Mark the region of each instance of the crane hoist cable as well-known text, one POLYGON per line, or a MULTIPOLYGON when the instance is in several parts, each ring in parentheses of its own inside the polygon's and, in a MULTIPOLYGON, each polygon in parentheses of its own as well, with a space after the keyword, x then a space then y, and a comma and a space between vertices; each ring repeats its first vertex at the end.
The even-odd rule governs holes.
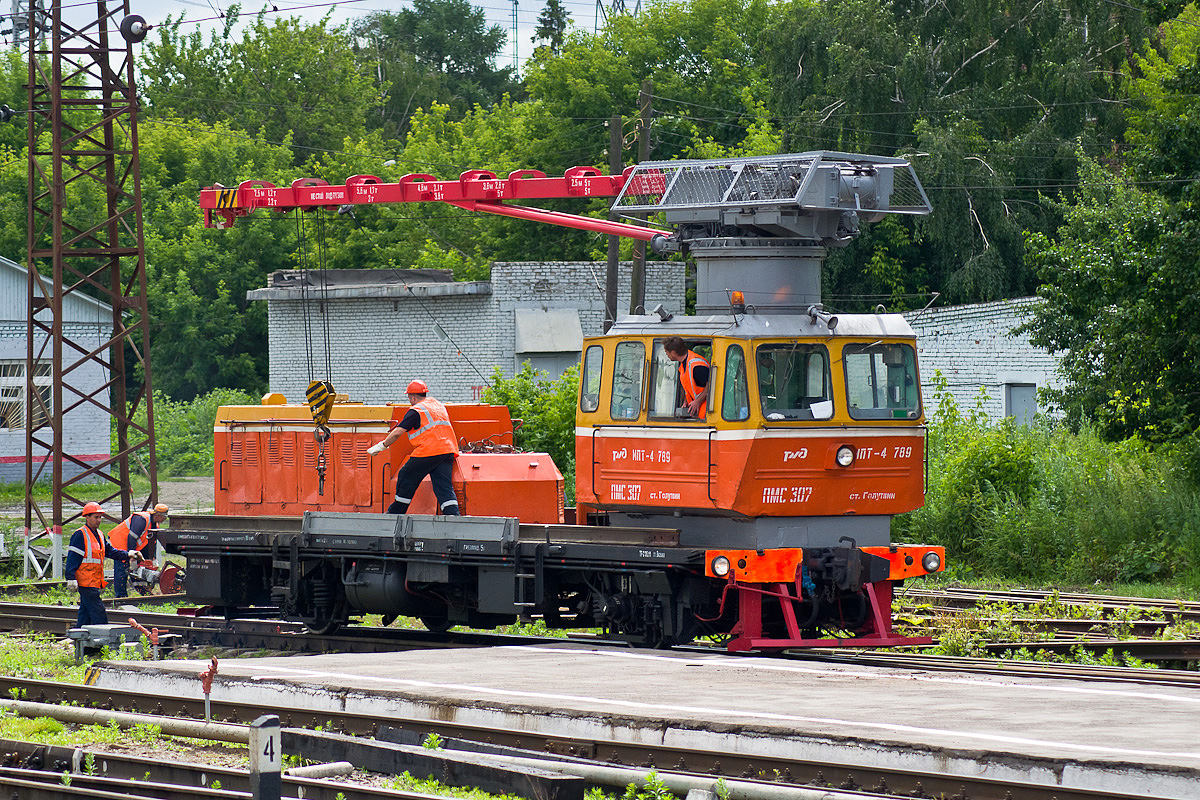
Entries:
POLYGON ((310 271, 307 242, 301 210, 297 210, 297 232, 300 268, 301 301, 308 373, 310 380, 306 393, 306 398, 314 420, 314 437, 317 444, 316 470, 318 477, 318 495, 323 496, 327 464, 326 445, 332 435, 328 423, 335 399, 335 390, 329 378, 332 372, 331 365, 329 325, 328 286, 325 255, 325 230, 322 212, 317 208, 317 263, 320 274, 321 296, 322 337, 324 347, 326 380, 314 379, 313 328, 310 320, 312 300, 308 293, 310 271))

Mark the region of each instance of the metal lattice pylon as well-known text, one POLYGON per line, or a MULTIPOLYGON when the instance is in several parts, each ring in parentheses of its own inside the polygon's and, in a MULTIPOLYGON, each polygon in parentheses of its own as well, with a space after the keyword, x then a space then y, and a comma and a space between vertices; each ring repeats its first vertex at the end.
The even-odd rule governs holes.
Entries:
MULTIPOLYGON (((61 0, 32 5, 27 29, 48 32, 30 43, 28 82, 28 345, 26 367, 26 540, 48 532, 57 553, 64 524, 75 518, 86 499, 105 503, 120 498, 120 520, 131 514, 130 466, 132 458, 151 481, 149 504, 155 502, 156 482, 147 299, 136 104, 131 44, 122 34, 131 19, 128 2, 72 6, 72 19, 93 9, 96 17, 72 25, 63 19, 61 0), (103 453, 73 453, 62 422, 86 411, 101 411, 115 434, 116 446, 103 453), (64 301, 75 294, 112 307, 111 326, 82 332, 64 320, 64 301), (34 501, 33 485, 50 471, 53 493, 50 506, 34 501), (49 385, 34 382, 38 375, 52 375, 49 385), (133 377, 136 363, 142 365, 141 377, 133 377), (144 406, 145 422, 134 420, 144 406)), ((33 564, 42 573, 27 546, 26 575, 33 564)), ((145 35, 144 23, 129 38, 135 42, 145 35)), ((61 562, 55 558, 54 577, 61 577, 61 562)))
POLYGON ((610 19, 627 14, 635 16, 640 13, 642 4, 640 0, 633 0, 631 11, 625 0, 608 0, 607 6, 605 0, 597 0, 595 13, 594 32, 599 32, 600 28, 610 19))

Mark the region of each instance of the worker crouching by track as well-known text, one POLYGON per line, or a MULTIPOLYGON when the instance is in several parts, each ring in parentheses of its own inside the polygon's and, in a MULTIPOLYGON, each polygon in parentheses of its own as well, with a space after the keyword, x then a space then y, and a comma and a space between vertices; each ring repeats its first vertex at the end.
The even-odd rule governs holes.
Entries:
MULTIPOLYGON (((139 565, 143 562, 153 562, 156 554, 156 532, 160 525, 166 520, 169 513, 169 507, 163 503, 159 503, 150 511, 135 512, 108 533, 109 542, 115 549, 129 551, 139 565), (129 545, 131 533, 133 537, 133 546, 129 545)), ((128 567, 126 561, 118 560, 114 566, 113 584, 115 597, 128 597, 128 567)))

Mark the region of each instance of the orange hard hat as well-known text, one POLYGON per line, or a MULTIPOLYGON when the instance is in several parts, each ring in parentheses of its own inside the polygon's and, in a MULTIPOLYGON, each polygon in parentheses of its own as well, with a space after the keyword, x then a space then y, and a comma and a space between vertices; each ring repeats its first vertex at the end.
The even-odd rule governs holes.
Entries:
POLYGON ((159 503, 154 506, 153 512, 157 514, 163 514, 165 515, 169 513, 169 506, 163 503, 159 503))
POLYGON ((407 388, 407 392, 411 394, 428 394, 428 388, 426 384, 419 379, 412 380, 407 388))
POLYGON ((103 513, 103 510, 100 504, 96 502, 87 502, 81 511, 84 516, 96 513, 103 513))

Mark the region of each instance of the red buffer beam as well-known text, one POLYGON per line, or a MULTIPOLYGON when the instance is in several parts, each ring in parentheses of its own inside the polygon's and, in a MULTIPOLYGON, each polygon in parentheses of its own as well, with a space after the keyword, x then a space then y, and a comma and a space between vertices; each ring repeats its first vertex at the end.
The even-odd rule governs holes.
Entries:
POLYGON ((389 203, 442 202, 475 211, 490 213, 655 242, 666 240, 663 232, 639 226, 566 213, 504 204, 509 200, 587 197, 614 197, 620 193, 633 169, 629 168, 621 175, 605 175, 592 166, 578 166, 567 170, 562 177, 548 177, 539 170, 519 170, 504 178, 485 170, 470 170, 462 173, 457 180, 438 180, 428 174, 408 174, 395 183, 384 183, 372 175, 354 175, 343 185, 331 185, 322 179, 310 178, 298 179, 288 187, 277 187, 266 181, 245 181, 232 189, 216 185, 201 191, 200 206, 204 210, 206 227, 230 228, 237 219, 260 209, 269 209, 283 212, 298 208, 309 211, 325 207, 335 208, 347 205, 389 203))

